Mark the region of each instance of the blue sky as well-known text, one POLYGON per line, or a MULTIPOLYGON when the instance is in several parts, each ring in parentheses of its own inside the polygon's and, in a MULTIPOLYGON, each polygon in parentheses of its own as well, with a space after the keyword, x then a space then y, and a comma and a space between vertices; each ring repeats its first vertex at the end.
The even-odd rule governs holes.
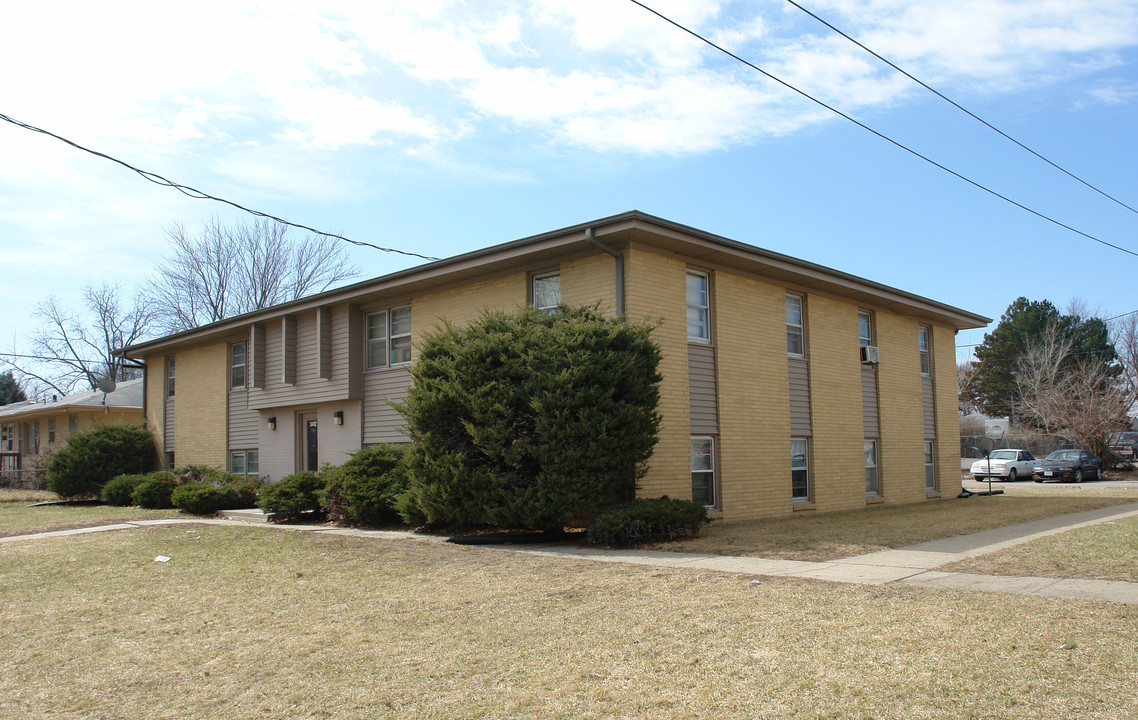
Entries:
MULTIPOLYGON (((375 244, 446 256, 634 209, 868 278, 995 318, 1020 294, 1064 307, 1074 297, 1106 316, 1138 309, 1138 259, 1045 222, 955 179, 793 94, 624 0, 543 0, 487 3, 426 0, 339 4, 229 0, 176 5, 149 2, 24 4, 8 8, 0 37, 0 112, 197 188, 273 214, 375 244)), ((1134 207, 1138 207, 1138 4, 1131 2, 956 0, 814 0, 805 6, 1030 147, 1134 207)), ((659 0, 648 4, 768 71, 952 169, 1080 230, 1138 252, 1138 217, 1045 165, 915 85, 784 1, 659 0)), ((127 170, 9 124, 0 123, 0 238, 4 271, 0 350, 24 349, 35 306, 50 294, 79 306, 83 284, 109 281, 133 293, 166 250, 166 230, 178 222, 193 231, 213 215, 236 221, 240 213, 147 183, 127 170)), ((351 256, 369 277, 407 267, 406 258, 353 247, 351 256)), ((960 333, 958 345, 980 342, 982 330, 960 333)))

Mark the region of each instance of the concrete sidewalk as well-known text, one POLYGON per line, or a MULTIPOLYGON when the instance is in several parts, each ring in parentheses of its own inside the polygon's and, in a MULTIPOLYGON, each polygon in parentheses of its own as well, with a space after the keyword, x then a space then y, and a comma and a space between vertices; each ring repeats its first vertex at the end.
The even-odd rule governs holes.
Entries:
MULTIPOLYGON (((491 549, 573 559, 679 568, 694 568, 761 576, 799 577, 834 582, 874 585, 894 583, 927 587, 999 592, 1081 600, 1094 600, 1138 604, 1138 583, 1114 581, 977 575, 936 571, 939 567, 970 557, 1018 545, 1040 537, 1085 526, 1138 515, 1138 502, 1061 516, 869 554, 825 562, 813 562, 658 551, 600 549, 563 545, 518 545, 480 546, 491 549)), ((241 525, 265 522, 259 510, 246 511, 226 511, 224 519, 159 519, 10 537, 0 537, 0 544, 151 526, 186 524, 241 525)), ((415 534, 407 531, 376 531, 328 526, 264 524, 260 527, 380 539, 407 539, 444 543, 445 538, 415 534)))

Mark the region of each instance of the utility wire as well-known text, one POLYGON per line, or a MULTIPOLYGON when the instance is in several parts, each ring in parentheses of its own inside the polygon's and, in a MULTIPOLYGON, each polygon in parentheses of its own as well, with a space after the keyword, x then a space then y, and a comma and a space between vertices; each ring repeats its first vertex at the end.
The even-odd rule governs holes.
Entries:
POLYGON ((971 117, 998 134, 1051 166, 1099 194, 1138 215, 1138 210, 1069 171, 1004 132, 890 61, 825 20, 793 0, 786 1, 890 67, 971 117))
POLYGON ((227 205, 257 217, 268 219, 292 227, 308 231, 321 236, 338 239, 357 246, 367 247, 384 252, 394 253, 430 261, 440 259, 413 252, 379 246, 371 243, 351 239, 341 235, 322 231, 306 225, 291 222, 282 218, 243 206, 235 202, 203 192, 192 187, 173 182, 158 174, 140 169, 118 158, 90 149, 56 134, 14 119, 1 113, 0 119, 27 130, 49 136, 77 149, 118 164, 136 173, 148 181, 158 185, 175 189, 191 198, 211 200, 227 205))
POLYGON ((902 150, 951 175, 975 187, 1039 218, 1090 240, 1138 258, 1138 253, 1077 229, 1014 200, 937 162, 915 150, 889 137, 845 113, 748 61, 637 0, 628 0, 631 2, 727 56, 750 68, 801 96, 822 107, 902 150))

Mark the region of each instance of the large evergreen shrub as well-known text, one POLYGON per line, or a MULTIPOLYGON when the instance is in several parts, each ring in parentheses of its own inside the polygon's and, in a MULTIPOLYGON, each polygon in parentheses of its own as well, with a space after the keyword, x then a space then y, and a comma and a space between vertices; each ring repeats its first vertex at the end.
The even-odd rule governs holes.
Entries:
POLYGON ((657 439, 660 350, 650 338, 650 325, 605 317, 593 308, 561 309, 553 314, 527 307, 513 312, 486 312, 465 328, 447 324, 425 335, 412 371, 413 383, 402 409, 413 443, 409 456, 411 483, 406 497, 431 523, 460 526, 494 525, 502 528, 552 530, 596 512, 598 508, 631 499, 657 439))
POLYGON ((48 488, 63 497, 98 496, 102 488, 110 479, 120 475, 146 473, 154 467, 156 448, 153 436, 144 426, 128 424, 103 424, 90 430, 69 434, 66 446, 55 451, 48 462, 47 471, 48 488))
POLYGON ((323 505, 331 519, 339 523, 353 525, 378 526, 400 522, 401 518, 397 505, 400 496, 407 491, 408 479, 405 457, 408 447, 404 444, 383 444, 357 451, 344 465, 327 468, 322 474, 325 480, 325 487, 322 495, 323 505))

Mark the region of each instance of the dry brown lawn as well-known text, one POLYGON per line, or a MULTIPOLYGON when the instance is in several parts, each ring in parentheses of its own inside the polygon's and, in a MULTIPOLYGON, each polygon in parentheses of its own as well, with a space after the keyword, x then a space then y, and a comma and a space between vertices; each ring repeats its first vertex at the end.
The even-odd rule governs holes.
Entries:
POLYGON ((814 561, 822 561, 848 557, 1075 512, 1138 501, 1138 491, 1123 489, 1097 488, 1092 485, 1059 485, 1004 484, 1005 494, 987 497, 955 498, 911 505, 891 506, 845 512, 814 514, 803 513, 790 518, 740 523, 714 523, 693 540, 655 545, 651 549, 687 552, 814 561))
POLYGON ((0 633, 5 651, 0 683, 0 717, 70 719, 199 718, 804 718, 1132 718, 1137 716, 1138 612, 1128 606, 1007 595, 977 612, 978 593, 899 587, 860 587, 790 579, 761 579, 688 569, 622 566, 424 542, 371 540, 257 528, 179 526, 5 544, 0 551, 0 633))
POLYGON ((85 527, 90 527, 134 520, 176 517, 181 516, 178 510, 152 510, 96 505, 56 505, 29 507, 29 504, 59 499, 54 493, 44 491, 0 489, 0 537, 85 527))

